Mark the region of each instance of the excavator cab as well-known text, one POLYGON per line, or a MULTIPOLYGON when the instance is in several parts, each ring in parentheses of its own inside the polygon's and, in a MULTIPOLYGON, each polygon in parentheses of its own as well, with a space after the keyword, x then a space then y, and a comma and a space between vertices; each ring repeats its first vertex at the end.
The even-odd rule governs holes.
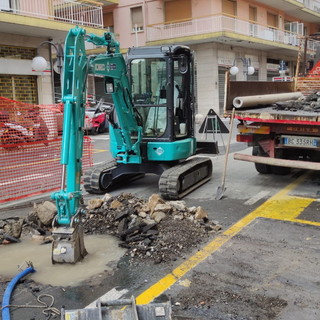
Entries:
POLYGON ((169 142, 189 137, 193 137, 193 104, 194 100, 193 85, 193 56, 191 50, 185 46, 157 46, 148 48, 131 48, 128 53, 127 58, 127 62, 134 106, 141 116, 143 125, 143 141, 153 141, 161 138, 162 141, 169 142))

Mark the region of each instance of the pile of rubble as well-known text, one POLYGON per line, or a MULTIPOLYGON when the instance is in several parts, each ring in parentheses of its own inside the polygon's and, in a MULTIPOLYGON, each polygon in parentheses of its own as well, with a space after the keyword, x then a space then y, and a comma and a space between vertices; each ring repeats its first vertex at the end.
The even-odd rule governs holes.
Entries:
POLYGON ((14 242, 19 242, 22 230, 22 227, 24 223, 24 220, 20 218, 12 217, 14 218, 2 219, 0 221, 0 244, 8 244, 14 242))
POLYGON ((47 242, 51 242, 52 238, 51 233, 52 223, 57 211, 55 204, 49 201, 45 201, 44 203, 38 204, 34 204, 33 210, 30 212, 26 218, 13 217, 2 219, 0 219, 0 244, 7 244, 19 242, 25 238, 31 238, 35 240, 47 242))
POLYGON ((174 260, 193 248, 194 248, 200 243, 207 240, 210 233, 214 233, 220 230, 221 226, 217 223, 213 221, 209 221, 207 212, 202 207, 187 207, 184 201, 165 201, 157 194, 152 195, 147 201, 127 193, 123 193, 117 197, 113 197, 107 194, 103 199, 96 199, 88 201, 88 214, 86 219, 83 223, 85 233, 90 234, 99 234, 103 233, 114 234, 123 242, 119 245, 128 249, 128 254, 132 257, 143 259, 149 258, 154 260, 157 263, 164 261, 174 260))
POLYGON ((316 92, 312 94, 307 96, 303 96, 303 97, 296 100, 292 100, 280 102, 278 102, 272 105, 273 110, 295 111, 302 110, 300 111, 313 112, 320 112, 320 92, 316 92))
MULTIPOLYGON (((101 199, 92 199, 88 201, 86 214, 81 218, 85 234, 110 234, 116 236, 120 239, 120 246, 128 249, 127 253, 131 258, 140 259, 150 259, 157 263, 174 260, 182 256, 194 248, 200 243, 207 241, 210 234, 217 232, 221 229, 220 225, 213 221, 209 221, 207 212, 202 207, 187 207, 184 201, 165 201, 157 194, 152 195, 148 200, 141 199, 129 193, 123 193, 117 196, 106 195, 101 199)), ((7 242, 18 242, 21 235, 45 242, 52 242, 51 231, 52 222, 56 214, 56 205, 46 200, 43 204, 35 204, 33 209, 25 219, 11 219, 2 220, 0 226, 0 234, 4 235, 7 242)))

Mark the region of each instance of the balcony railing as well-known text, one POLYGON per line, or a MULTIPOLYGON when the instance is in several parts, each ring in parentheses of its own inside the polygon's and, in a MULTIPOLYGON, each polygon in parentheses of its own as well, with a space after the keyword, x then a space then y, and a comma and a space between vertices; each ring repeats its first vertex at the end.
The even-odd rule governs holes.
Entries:
POLYGON ((94 6, 83 3, 70 0, 50 0, 46 1, 40 0, 15 0, 17 1, 2 0, 0 3, 0 12, 13 13, 19 15, 33 17, 50 20, 60 21, 90 27, 103 28, 103 15, 101 6, 94 6))
MULTIPOLYGON (((280 29, 272 28, 236 18, 223 15, 215 15, 207 17, 199 18, 181 22, 156 24, 147 26, 147 41, 157 41, 193 36, 208 34, 209 38, 211 33, 228 32, 235 34, 242 35, 281 44, 296 46, 299 46, 300 38, 299 34, 280 29)), ((315 50, 319 43, 318 41, 309 40, 308 43, 308 50, 315 50)))
POLYGON ((320 13, 320 1, 316 0, 304 0, 303 2, 306 8, 316 12, 319 13, 320 13))

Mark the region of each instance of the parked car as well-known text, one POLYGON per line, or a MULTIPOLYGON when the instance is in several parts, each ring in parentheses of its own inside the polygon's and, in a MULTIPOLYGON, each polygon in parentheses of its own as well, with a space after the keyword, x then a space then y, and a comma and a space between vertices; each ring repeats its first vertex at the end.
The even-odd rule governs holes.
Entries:
POLYGON ((101 98, 99 102, 95 105, 87 107, 85 113, 85 124, 84 128, 86 133, 93 134, 108 132, 109 122, 108 124, 107 114, 113 107, 113 105, 109 103, 104 102, 103 98, 101 98))

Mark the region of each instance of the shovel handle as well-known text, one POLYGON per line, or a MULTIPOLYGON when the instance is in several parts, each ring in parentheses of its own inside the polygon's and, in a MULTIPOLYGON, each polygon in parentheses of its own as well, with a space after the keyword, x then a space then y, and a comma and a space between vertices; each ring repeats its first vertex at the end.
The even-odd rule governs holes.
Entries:
POLYGON ((230 147, 231 142, 231 138, 233 130, 233 125, 235 114, 235 108, 233 108, 231 116, 230 125, 229 135, 227 144, 225 158, 224 163, 224 167, 222 179, 222 186, 224 186, 226 177, 226 173, 228 160, 230 147))

